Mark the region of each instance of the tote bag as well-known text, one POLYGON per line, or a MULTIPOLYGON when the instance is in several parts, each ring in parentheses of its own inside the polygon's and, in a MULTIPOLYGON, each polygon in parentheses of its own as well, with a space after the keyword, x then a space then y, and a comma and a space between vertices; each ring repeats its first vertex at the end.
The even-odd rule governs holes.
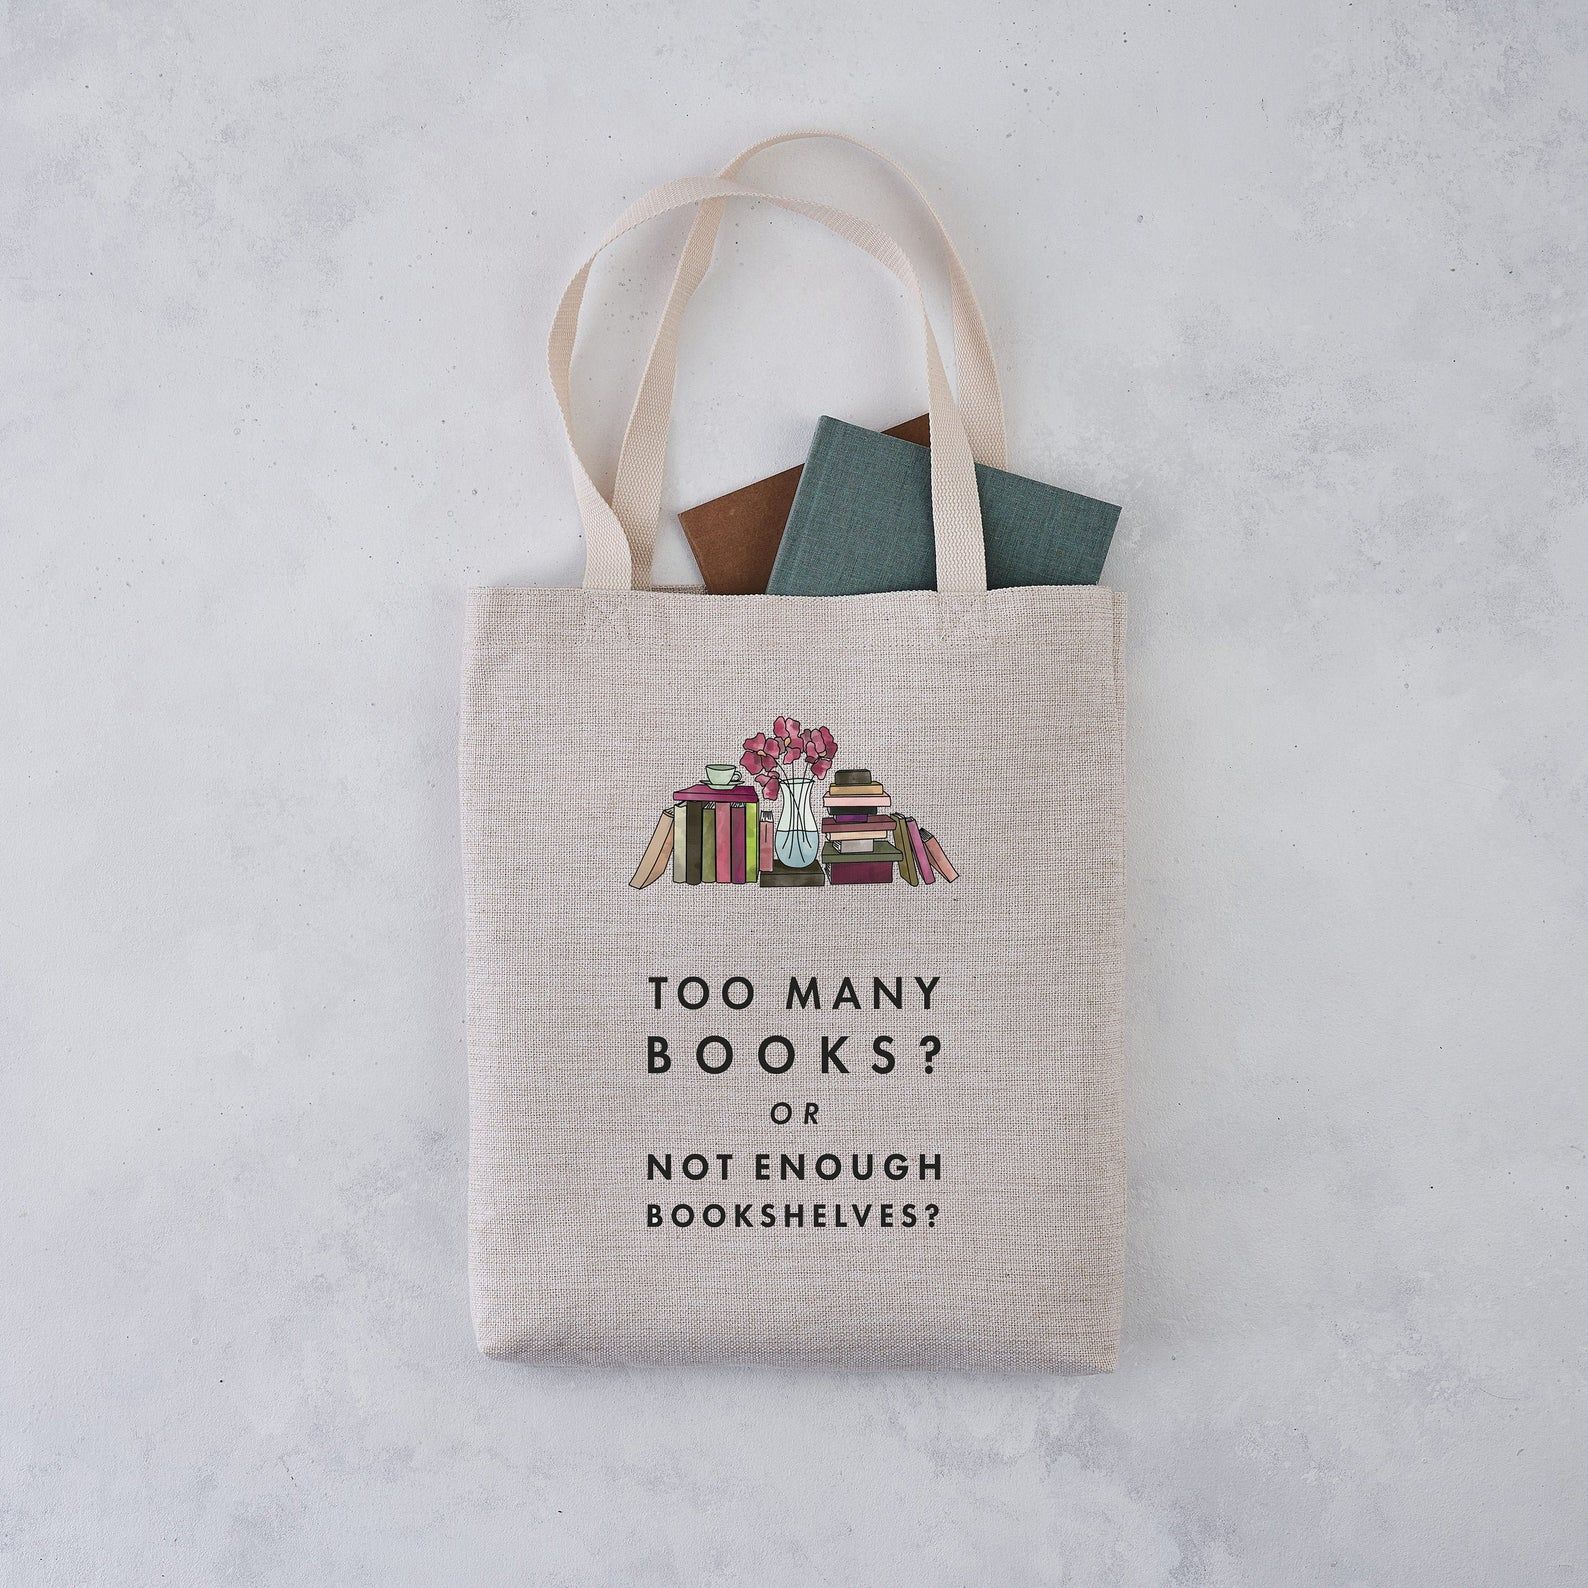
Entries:
POLYGON ((956 404, 909 259, 886 232, 838 209, 742 187, 730 174, 655 188, 616 221, 568 285, 549 339, 550 377, 569 435, 588 563, 581 590, 490 588, 471 594, 466 625, 460 771, 466 895, 470 1098, 470 1281, 477 1340, 488 1355, 561 1363, 730 1362, 833 1366, 1109 1370, 1117 1357, 1122 1229, 1121 1070, 1123 759, 1122 598, 1103 587, 987 589, 973 464, 1004 465, 1001 405, 981 313, 950 249, 961 385, 956 404), (649 589, 676 329, 729 199, 760 200, 812 218, 864 249, 900 278, 922 324, 930 408, 937 591, 846 597, 711 596, 649 589), (576 318, 595 256, 650 217, 701 208, 634 409, 612 502, 600 495, 572 439, 569 382, 576 318))

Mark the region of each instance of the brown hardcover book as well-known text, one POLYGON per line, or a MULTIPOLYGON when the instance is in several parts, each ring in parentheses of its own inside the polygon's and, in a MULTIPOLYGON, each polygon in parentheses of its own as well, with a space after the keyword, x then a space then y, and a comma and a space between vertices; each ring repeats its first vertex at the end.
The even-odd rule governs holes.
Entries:
MULTIPOLYGON (((803 468, 797 466, 682 512, 679 518, 700 570, 706 591, 715 594, 764 594, 803 468)), ((928 444, 928 418, 923 414, 884 433, 924 446, 928 444)))

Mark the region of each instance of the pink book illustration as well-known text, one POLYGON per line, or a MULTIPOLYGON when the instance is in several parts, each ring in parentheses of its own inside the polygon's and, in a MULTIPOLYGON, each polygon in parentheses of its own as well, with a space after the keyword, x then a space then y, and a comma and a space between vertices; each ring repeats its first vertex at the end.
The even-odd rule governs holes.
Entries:
POLYGON ((715 853, 716 881, 725 884, 734 882, 731 835, 731 806, 727 803, 718 803, 715 810, 715 853))
POLYGON ((746 807, 736 804, 730 807, 731 880, 735 883, 744 883, 747 879, 746 807))
POLYGON ((715 787, 707 783, 699 783, 688 788, 674 790, 673 799, 678 802, 754 803, 758 800, 754 789, 744 785, 721 788, 715 787))
POLYGON ((958 873, 944 853, 939 842, 931 832, 927 831, 922 834, 926 849, 937 871, 947 883, 951 883, 957 880, 958 873))
POLYGON ((936 880, 931 859, 915 818, 907 818, 907 829, 920 876, 920 881, 924 884, 930 885, 936 880))
POLYGON ((834 885, 867 885, 890 884, 893 880, 893 862, 888 862, 845 861, 829 866, 830 882, 834 885))

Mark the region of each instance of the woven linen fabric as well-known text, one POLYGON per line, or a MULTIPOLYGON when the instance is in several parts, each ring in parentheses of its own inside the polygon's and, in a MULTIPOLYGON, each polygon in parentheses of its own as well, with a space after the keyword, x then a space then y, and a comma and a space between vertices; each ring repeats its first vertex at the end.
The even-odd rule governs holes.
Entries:
POLYGON ((1123 762, 1122 597, 1101 587, 829 597, 720 597, 620 590, 481 590, 470 597, 459 761, 466 879, 470 1079, 470 1279, 478 1343, 493 1356, 562 1363, 735 1362, 886 1368, 1110 1369, 1115 1363, 1121 1299, 1122 1192, 1121 1089, 1123 762), (836 767, 864 768, 949 856, 957 877, 931 885, 785 888, 629 880, 676 795, 782 713, 832 730, 836 767))
MULTIPOLYGON (((825 416, 818 424, 767 587, 772 594, 845 595, 936 588, 929 452, 922 446, 825 416)), ((987 583, 992 588, 1038 585, 1095 584, 1100 578, 1121 508, 1004 470, 977 464, 975 472, 985 533, 987 583)))

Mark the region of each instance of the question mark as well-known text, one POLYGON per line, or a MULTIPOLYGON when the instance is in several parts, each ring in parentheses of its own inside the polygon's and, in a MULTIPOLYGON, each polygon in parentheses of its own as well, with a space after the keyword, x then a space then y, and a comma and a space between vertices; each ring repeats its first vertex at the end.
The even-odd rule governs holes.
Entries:
POLYGON ((924 1056, 924 1073, 930 1075, 933 1071, 933 1059, 942 1051, 942 1045, 937 1037, 929 1035, 920 1040, 919 1046, 926 1050, 924 1056))
POLYGON ((928 1225, 929 1229, 935 1227, 935 1222, 940 1210, 938 1204, 933 1203, 926 1204, 925 1208, 928 1218, 928 1225))

